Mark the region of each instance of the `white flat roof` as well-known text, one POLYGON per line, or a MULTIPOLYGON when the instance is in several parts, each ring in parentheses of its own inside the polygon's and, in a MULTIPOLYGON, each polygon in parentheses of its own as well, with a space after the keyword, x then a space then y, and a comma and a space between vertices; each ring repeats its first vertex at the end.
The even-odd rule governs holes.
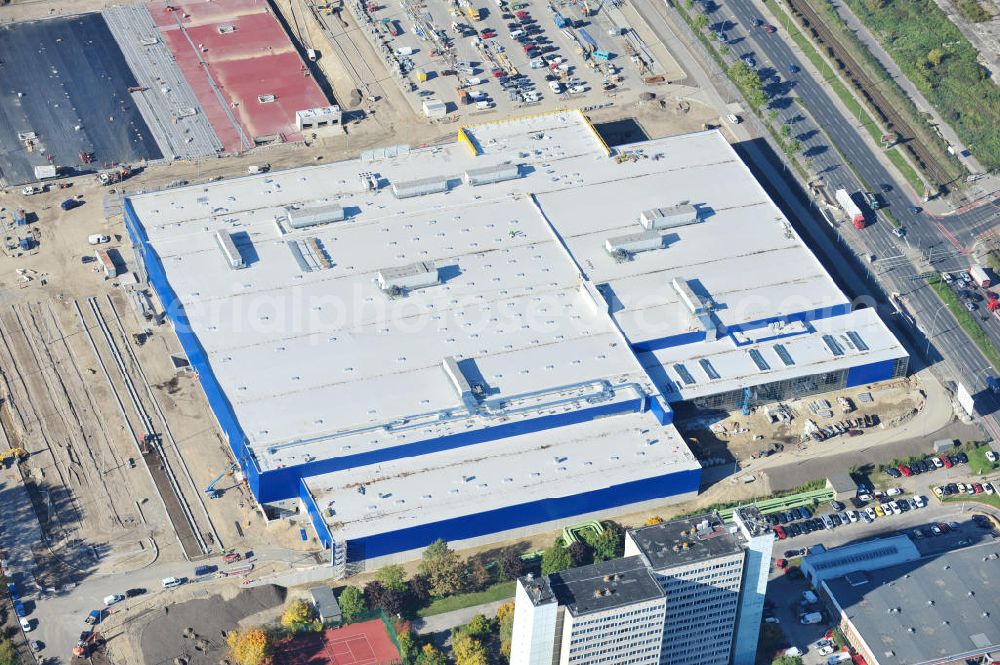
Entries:
POLYGON ((337 528, 337 539, 350 540, 551 497, 560 497, 612 487, 626 482, 699 468, 698 464, 674 427, 650 429, 650 415, 634 413, 476 445, 474 459, 463 448, 419 457, 419 473, 414 473, 414 459, 401 459, 308 478, 307 485, 327 523, 337 528))
MULTIPOLYGON (((586 408, 599 386, 616 401, 655 389, 628 345, 702 330, 670 283, 678 277, 713 304, 716 321, 728 326, 846 303, 846 299, 718 131, 704 132, 627 145, 614 158, 578 112, 561 112, 465 128, 466 141, 419 149, 399 147, 370 151, 361 159, 137 195, 131 201, 222 387, 264 469, 490 426, 499 414, 469 416, 440 363, 449 356, 465 363, 486 388, 486 399, 516 402, 515 419, 586 408), (604 250, 606 239, 642 231, 640 212, 686 202, 697 205, 700 223, 663 230, 664 247, 618 261, 604 250), (379 269, 432 262, 442 283, 398 295, 382 293, 375 282, 379 269), (303 206, 342 205, 346 220, 287 232, 286 209, 303 206), (462 182, 465 170, 517 164, 519 178, 478 187, 462 182), (248 267, 232 271, 211 238, 217 229, 230 231, 248 267), (448 180, 448 192, 397 199, 391 184, 448 180), (322 254, 325 260, 303 260, 302 253, 322 254)), ((733 338, 688 344, 644 355, 645 365, 715 356, 725 379, 704 388, 718 393, 745 375, 733 338)), ((843 365, 845 359, 813 356, 784 373, 807 374, 843 365)), ((867 322, 871 348, 891 347, 891 334, 875 319, 867 322)), ((668 392, 672 385, 655 366, 648 373, 668 392)))
POLYGON ((795 324, 752 331, 759 338, 775 337, 764 341, 737 346, 729 338, 641 353, 639 357, 669 401, 683 401, 753 386, 840 370, 864 364, 896 359, 906 355, 899 343, 872 309, 864 308, 842 316, 810 321, 808 325, 795 324), (686 383, 676 365, 684 365, 694 383, 686 383), (841 355, 836 355, 823 338, 831 335, 841 355), (708 361, 719 377, 711 378, 701 360, 708 361), (758 352, 765 368, 761 370, 750 351, 758 352), (853 332, 866 348, 859 348, 848 332, 853 332), (778 348, 783 349, 793 364, 787 365, 778 348))

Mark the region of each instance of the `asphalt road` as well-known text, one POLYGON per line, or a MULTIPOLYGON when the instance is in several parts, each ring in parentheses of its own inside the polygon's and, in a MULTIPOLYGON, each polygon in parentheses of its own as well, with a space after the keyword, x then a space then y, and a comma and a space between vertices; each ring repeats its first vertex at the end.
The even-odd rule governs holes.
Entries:
MULTIPOLYGON (((906 313, 916 316, 921 328, 916 337, 929 336, 928 362, 939 363, 942 377, 963 383, 974 396, 978 413, 986 415, 984 425, 1000 439, 1000 426, 995 417, 1000 407, 999 399, 986 389, 985 377, 993 372, 987 359, 973 346, 940 301, 918 275, 929 270, 963 270, 968 268, 967 247, 978 234, 1000 219, 1000 209, 987 205, 939 220, 911 210, 922 202, 909 200, 906 190, 880 161, 861 133, 858 121, 841 112, 828 91, 791 49, 781 28, 771 34, 754 25, 755 18, 767 22, 756 0, 724 0, 710 3, 706 12, 712 26, 723 27, 734 58, 748 56, 753 58, 781 122, 789 124, 811 170, 821 175, 830 191, 843 188, 851 192, 867 189, 878 191, 887 184, 889 192, 879 192, 907 232, 902 239, 894 235, 892 225, 876 212, 866 229, 859 231, 844 223, 836 231, 862 260, 888 293, 901 293, 906 313), (799 70, 791 74, 789 66, 793 65, 799 70)), ((912 320, 902 312, 903 325, 912 325, 912 320)))

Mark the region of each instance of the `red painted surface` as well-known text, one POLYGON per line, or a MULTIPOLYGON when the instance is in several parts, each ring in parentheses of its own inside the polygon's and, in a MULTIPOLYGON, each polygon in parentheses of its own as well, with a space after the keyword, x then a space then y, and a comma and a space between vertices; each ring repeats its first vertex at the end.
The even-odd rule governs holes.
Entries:
POLYGON ((327 630, 322 633, 304 633, 276 646, 273 662, 285 665, 389 665, 399 662, 399 654, 392 642, 381 620, 376 619, 370 621, 327 630))
POLYGON ((281 25, 263 0, 185 0, 181 2, 156 0, 148 5, 148 10, 228 153, 252 146, 253 137, 281 135, 286 142, 302 139, 295 127, 294 113, 298 110, 327 106, 329 102, 312 77, 281 25), (275 95, 276 101, 263 104, 258 102, 258 95, 275 95), (219 26, 233 26, 236 30, 220 35, 219 26), (222 98, 216 92, 211 82, 215 83, 222 98))

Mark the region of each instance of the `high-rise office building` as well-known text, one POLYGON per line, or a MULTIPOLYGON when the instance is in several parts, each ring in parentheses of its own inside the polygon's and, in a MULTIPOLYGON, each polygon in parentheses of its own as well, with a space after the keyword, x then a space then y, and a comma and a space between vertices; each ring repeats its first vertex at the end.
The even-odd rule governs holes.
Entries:
POLYGON ((663 591, 640 557, 628 557, 571 569, 540 578, 525 577, 518 580, 510 665, 581 665, 600 664, 659 665, 665 600, 663 591))
POLYGON ((522 578, 517 587, 511 665, 727 665, 753 665, 756 651, 773 540, 771 529, 754 506, 743 506, 734 511, 733 524, 725 524, 716 513, 681 519, 628 531, 625 538, 625 559, 564 571, 542 579, 522 578))

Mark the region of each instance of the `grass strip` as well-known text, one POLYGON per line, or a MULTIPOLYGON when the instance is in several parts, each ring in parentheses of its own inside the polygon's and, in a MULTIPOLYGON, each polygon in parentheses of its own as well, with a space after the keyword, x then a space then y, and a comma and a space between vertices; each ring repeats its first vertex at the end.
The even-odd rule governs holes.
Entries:
POLYGON ((932 288, 945 305, 967 335, 995 369, 1000 370, 1000 351, 988 336, 972 313, 968 311, 955 293, 939 277, 935 276, 927 280, 928 285, 932 288))
POLYGON ((513 598, 515 594, 515 581, 495 584, 482 591, 445 597, 434 600, 425 608, 418 611, 417 615, 422 618, 492 602, 513 598))

